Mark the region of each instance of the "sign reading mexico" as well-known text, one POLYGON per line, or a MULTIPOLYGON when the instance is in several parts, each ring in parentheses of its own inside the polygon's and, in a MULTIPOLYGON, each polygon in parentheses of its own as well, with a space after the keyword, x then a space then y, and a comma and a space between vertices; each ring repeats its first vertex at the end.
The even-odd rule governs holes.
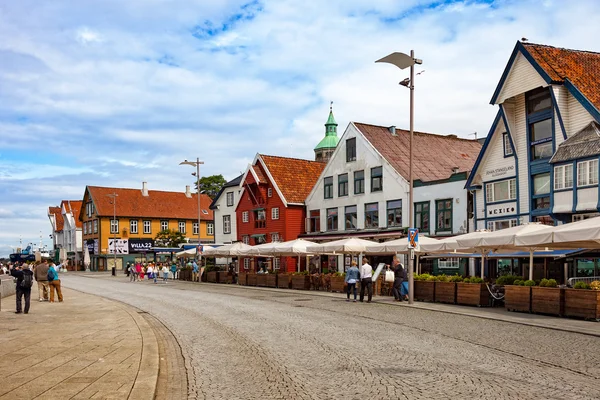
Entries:
POLYGON ((128 239, 109 239, 108 242, 108 254, 129 254, 129 252, 128 239))

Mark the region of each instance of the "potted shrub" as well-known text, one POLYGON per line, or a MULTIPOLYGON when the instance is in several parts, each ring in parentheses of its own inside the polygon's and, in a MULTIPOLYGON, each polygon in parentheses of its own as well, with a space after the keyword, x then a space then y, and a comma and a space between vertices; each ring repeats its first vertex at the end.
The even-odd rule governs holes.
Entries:
MULTIPOLYGON (((526 312, 531 312, 531 286, 529 285, 525 286, 525 281, 521 279, 515 279, 512 285, 505 285, 505 296, 504 300, 505 304, 505 309, 509 311, 526 312)), ((534 284, 536 282, 530 281, 534 284)))
POLYGON ((563 315, 564 309, 564 289, 559 288, 555 279, 542 279, 539 286, 531 286, 531 311, 535 313, 547 314, 560 316, 563 315))
POLYGON ((310 274, 309 276, 308 271, 304 271, 300 272, 297 272, 292 275, 291 287, 292 289, 305 290, 310 290, 311 283, 310 278, 310 274))
POLYGON ((433 302, 435 299, 435 277, 425 273, 420 275, 415 275, 414 280, 414 299, 418 301, 426 301, 433 302))
POLYGON ((180 280, 187 281, 191 281, 192 279, 192 268, 190 268, 186 266, 181 269, 180 268, 178 279, 180 280))
POLYGON ((247 285, 250 286, 257 286, 257 274, 255 273, 248 273, 247 276, 247 285))
POLYGON ((247 280, 247 275, 249 275, 245 272, 240 271, 238 274, 238 284, 241 285, 245 286, 248 285, 247 280))
POLYGON ((256 286, 266 287, 266 281, 268 273, 263 273, 259 274, 256 274, 256 286))
POLYGON ((276 288, 277 286, 277 281, 278 275, 274 273, 270 273, 265 275, 265 286, 268 287, 276 288))
POLYGON ((577 282, 572 289, 564 289, 564 316, 600 320, 600 281, 595 281, 588 285, 583 282, 577 282))
POLYGON ((439 303, 456 304, 456 282, 450 280, 448 276, 444 275, 438 275, 435 281, 435 301, 439 303))
POLYGON ((282 288, 289 289, 291 286, 291 279, 292 275, 291 274, 283 273, 279 273, 277 279, 277 286, 278 288, 282 288))
POLYGON ((457 283, 457 304, 477 306, 479 307, 484 306, 489 306, 490 302, 490 294, 486 284, 482 278, 476 277, 472 277, 463 280, 463 282, 457 283))
POLYGON ((346 287, 345 278, 345 273, 336 272, 330 275, 330 288, 331 292, 338 292, 342 293, 345 292, 345 285, 346 287))

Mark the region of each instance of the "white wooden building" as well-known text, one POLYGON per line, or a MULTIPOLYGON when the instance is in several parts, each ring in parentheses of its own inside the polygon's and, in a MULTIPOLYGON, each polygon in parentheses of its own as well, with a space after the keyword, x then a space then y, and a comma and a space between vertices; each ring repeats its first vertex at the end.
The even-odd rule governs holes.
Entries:
POLYGON ((241 189, 242 174, 234 179, 226 183, 211 203, 210 207, 213 211, 214 215, 214 226, 215 244, 229 244, 237 241, 237 233, 236 214, 235 209, 240 197, 241 189))

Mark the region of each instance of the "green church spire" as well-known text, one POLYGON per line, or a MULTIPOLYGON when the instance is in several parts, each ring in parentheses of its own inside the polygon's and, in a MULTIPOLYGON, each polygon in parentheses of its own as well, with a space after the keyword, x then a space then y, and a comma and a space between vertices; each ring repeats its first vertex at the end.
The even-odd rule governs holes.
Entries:
POLYGON ((335 120, 332 109, 333 101, 330 104, 330 112, 326 123, 325 124, 325 136, 319 143, 315 148, 315 152, 326 149, 330 149, 333 151, 336 147, 339 141, 337 134, 337 128, 338 124, 335 120))

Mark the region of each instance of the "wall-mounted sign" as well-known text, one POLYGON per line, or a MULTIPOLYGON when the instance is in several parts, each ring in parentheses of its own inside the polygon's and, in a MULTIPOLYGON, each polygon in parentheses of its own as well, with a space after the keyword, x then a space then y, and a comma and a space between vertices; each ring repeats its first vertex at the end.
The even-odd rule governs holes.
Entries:
POLYGON ((505 203, 497 205, 487 205, 487 218, 494 217, 508 215, 516 214, 516 202, 511 203, 505 203))
POLYGON ((146 252, 151 251, 152 247, 154 247, 154 243, 153 239, 140 238, 138 239, 129 239, 128 245, 129 253, 142 253, 146 252))
POLYGON ((86 245, 88 249, 88 251, 90 255, 97 254, 98 248, 98 240, 96 239, 89 239, 86 241, 86 245))
POLYGON ((129 252, 128 239, 109 239, 108 242, 108 254, 129 254, 129 252))
POLYGON ((486 177, 488 177, 495 178, 504 176, 510 174, 514 174, 515 169, 514 165, 508 165, 510 166, 501 167, 493 169, 486 170, 485 173, 486 177))

